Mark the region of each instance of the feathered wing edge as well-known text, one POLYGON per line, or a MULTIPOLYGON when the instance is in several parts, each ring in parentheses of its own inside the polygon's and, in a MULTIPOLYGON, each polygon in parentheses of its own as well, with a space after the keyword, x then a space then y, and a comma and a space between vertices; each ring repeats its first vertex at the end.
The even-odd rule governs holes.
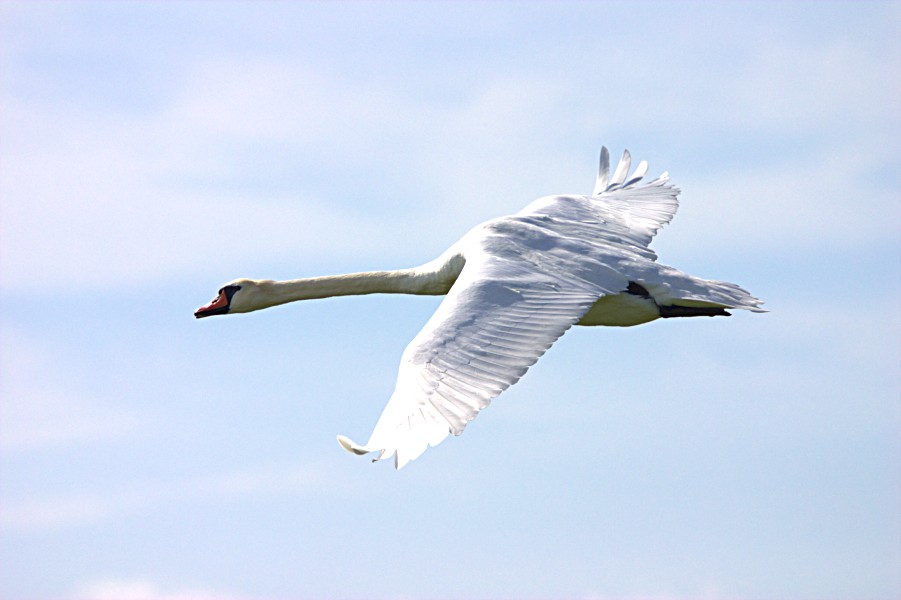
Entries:
POLYGON ((649 260, 656 260, 656 254, 648 247, 658 230, 670 222, 678 209, 678 197, 681 190, 669 183, 669 175, 666 171, 652 181, 642 182, 648 170, 648 161, 641 161, 633 173, 629 175, 632 160, 629 151, 625 150, 612 177, 610 177, 609 152, 605 146, 601 151, 598 175, 592 195, 588 197, 593 210, 606 225, 605 230, 598 232, 598 238, 606 238, 609 243, 630 245, 631 249, 649 260))
MULTIPOLYGON (((648 161, 642 160, 629 178, 628 173, 631 166, 631 153, 625 149, 612 178, 609 177, 610 167, 610 157, 608 149, 604 146, 601 150, 598 173, 592 196, 598 197, 606 192, 610 192, 620 189, 629 189, 643 179, 648 169, 648 161)), ((646 184, 652 186, 664 183, 668 180, 668 173, 664 172, 658 179, 646 184)))
POLYGON ((569 242, 553 232, 514 218, 497 220, 475 230, 478 247, 435 314, 404 351, 396 386, 366 445, 357 444, 343 435, 337 439, 344 449, 356 454, 376 453, 376 460, 395 455, 395 468, 400 468, 452 434, 459 435, 470 421, 497 396, 517 381, 561 335, 578 321, 600 296, 626 288, 626 279, 614 269, 586 255, 577 274, 568 271, 573 256, 580 256, 569 242), (542 254, 543 260, 535 263, 531 246, 557 250, 542 254))
MULTIPOLYGON (((642 160, 630 178, 631 156, 626 149, 612 177, 609 176, 609 151, 603 146, 601 153, 597 180, 591 199, 599 213, 625 225, 631 232, 631 242, 645 248, 659 228, 671 220, 677 209, 679 189, 667 184, 669 174, 665 172, 653 181, 636 188, 648 170, 647 162, 642 160)), ((367 446, 356 444, 345 436, 337 436, 338 441, 345 450, 360 455, 378 451, 375 461, 394 454, 396 468, 400 468, 420 455, 427 447, 437 445, 451 433, 459 435, 467 423, 498 394, 517 380, 557 338, 578 319, 571 312, 559 331, 550 336, 542 348, 516 369, 517 374, 500 384, 499 388, 484 395, 475 405, 458 395, 465 389, 467 394, 475 390, 461 381, 444 390, 450 391, 450 404, 440 407, 431 402, 413 415, 405 413, 404 419, 416 418, 422 431, 415 450, 405 449, 402 457, 400 447, 374 443, 379 435, 379 423, 367 446), (457 409, 448 413, 448 406, 458 403, 457 409), (463 411, 459 414, 451 414, 458 409, 463 411)), ((738 286, 727 282, 700 280, 668 267, 652 263, 657 270, 658 284, 665 288, 658 291, 703 304, 713 303, 731 308, 740 308, 758 312, 766 312, 759 307, 760 301, 738 286)), ((581 311, 586 310, 592 299, 583 297, 581 311)), ((393 404, 390 400, 385 412, 390 412, 393 404)), ((649 250, 651 262, 657 256, 649 250)), ((433 382, 428 385, 433 388, 441 383, 433 382)), ((402 371, 411 365, 402 365, 402 371)))
POLYGON ((509 282, 477 282, 474 288, 465 284, 453 291, 445 301, 445 306, 452 305, 454 295, 471 297, 486 293, 497 299, 498 293, 519 298, 496 313, 484 313, 470 319, 468 308, 439 311, 407 348, 402 359, 396 388, 365 445, 357 444, 345 436, 338 436, 338 442, 346 450, 358 455, 377 453, 373 462, 394 455, 395 468, 399 469, 445 439, 449 434, 460 435, 469 422, 497 396, 520 379, 525 373, 563 333, 576 323, 602 292, 588 287, 561 292, 550 285, 545 290, 534 288, 511 291, 509 282))

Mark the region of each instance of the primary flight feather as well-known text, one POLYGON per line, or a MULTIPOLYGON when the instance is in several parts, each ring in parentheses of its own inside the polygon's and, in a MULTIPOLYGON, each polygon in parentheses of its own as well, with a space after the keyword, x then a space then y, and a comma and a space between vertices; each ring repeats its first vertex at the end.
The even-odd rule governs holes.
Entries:
POLYGON ((416 268, 282 281, 238 279, 222 287, 214 301, 194 312, 196 317, 247 312, 298 300, 376 293, 447 295, 431 319, 403 352, 395 389, 366 444, 360 445, 343 436, 337 436, 343 448, 356 454, 375 453, 376 461, 393 455, 398 469, 453 433, 458 436, 491 400, 517 381, 560 336, 573 325, 633 326, 659 318, 730 315, 725 309, 745 309, 761 313, 760 301, 735 284, 696 278, 656 262, 657 255, 648 247, 655 233, 675 215, 679 190, 668 183, 667 174, 639 186, 648 166, 643 160, 630 177, 631 156, 626 150, 611 178, 609 174, 609 152, 603 147, 596 184, 592 196, 550 196, 538 199, 516 214, 494 219, 476 226, 436 260, 416 268))

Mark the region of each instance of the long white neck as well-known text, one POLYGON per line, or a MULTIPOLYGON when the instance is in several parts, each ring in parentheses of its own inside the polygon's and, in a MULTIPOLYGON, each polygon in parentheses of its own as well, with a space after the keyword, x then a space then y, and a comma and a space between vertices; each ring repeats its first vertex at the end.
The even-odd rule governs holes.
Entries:
POLYGON ((419 276, 412 270, 406 270, 365 272, 282 281, 262 282, 261 286, 275 304, 302 300, 351 295, 361 295, 377 293, 434 294, 447 293, 429 285, 430 282, 419 276))
POLYGON ((462 255, 457 254, 442 258, 417 268, 386 271, 377 271, 280 281, 256 281, 256 292, 250 304, 243 309, 236 307, 236 312, 255 310, 301 300, 316 299, 350 295, 361 295, 377 293, 393 293, 423 295, 442 295, 447 293, 462 269, 464 262, 462 255))

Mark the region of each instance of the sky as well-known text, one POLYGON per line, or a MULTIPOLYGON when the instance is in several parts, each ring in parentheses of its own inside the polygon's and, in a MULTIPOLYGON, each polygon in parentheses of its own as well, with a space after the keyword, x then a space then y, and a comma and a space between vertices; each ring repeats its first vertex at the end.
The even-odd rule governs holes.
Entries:
POLYGON ((0 15, 0 598, 15 600, 583 599, 588 600, 884 600, 901 597, 901 230, 901 2, 456 2, 3 2, 0 15), (478 222, 518 210, 544 194, 591 192, 601 145, 650 161, 650 176, 667 170, 682 192, 680 212, 652 243, 662 261, 697 276, 737 282, 765 301, 770 313, 662 321, 631 328, 574 328, 472 424, 400 471, 343 452, 334 435, 366 440, 391 392, 402 351, 441 301, 432 297, 376 296, 310 301, 244 315, 195 320, 191 313, 236 277, 284 279, 418 265, 433 259, 478 222))

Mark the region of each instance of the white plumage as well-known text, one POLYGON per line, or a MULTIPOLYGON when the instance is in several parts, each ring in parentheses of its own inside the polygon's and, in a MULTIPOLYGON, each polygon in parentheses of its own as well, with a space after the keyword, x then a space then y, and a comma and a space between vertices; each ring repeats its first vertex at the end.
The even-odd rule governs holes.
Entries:
POLYGON ((643 160, 630 177, 631 158, 627 150, 610 178, 608 150, 603 147, 596 186, 591 196, 552 196, 539 199, 514 215, 494 219, 475 227, 438 259, 418 268, 279 282, 238 280, 224 287, 213 303, 196 311, 195 316, 249 311, 290 301, 339 295, 381 293, 448 294, 430 320, 403 353, 395 389, 365 446, 338 435, 342 447, 357 454, 376 453, 376 460, 393 456, 398 469, 453 433, 458 436, 491 400, 517 381, 564 332, 575 324, 631 326, 662 317, 727 315, 726 308, 760 311, 760 302, 735 284, 697 279, 656 262, 656 255, 648 246, 656 232, 676 214, 678 189, 668 184, 667 174, 640 186, 648 165, 643 160))

